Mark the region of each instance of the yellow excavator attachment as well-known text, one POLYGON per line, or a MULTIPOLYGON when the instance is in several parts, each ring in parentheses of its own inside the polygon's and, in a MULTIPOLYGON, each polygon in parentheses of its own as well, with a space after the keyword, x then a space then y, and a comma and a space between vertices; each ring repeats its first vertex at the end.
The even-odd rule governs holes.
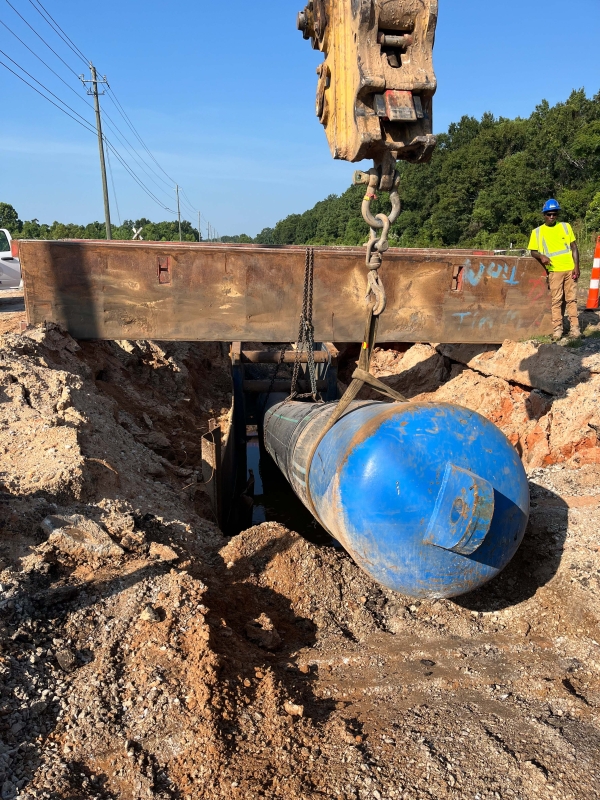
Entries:
POLYGON ((325 61, 319 65, 316 112, 325 128, 332 156, 353 162, 372 158, 384 177, 389 174, 398 158, 416 163, 429 161, 436 143, 432 130, 432 99, 437 87, 432 59, 439 0, 311 0, 298 17, 298 28, 314 47, 325 54, 325 61))

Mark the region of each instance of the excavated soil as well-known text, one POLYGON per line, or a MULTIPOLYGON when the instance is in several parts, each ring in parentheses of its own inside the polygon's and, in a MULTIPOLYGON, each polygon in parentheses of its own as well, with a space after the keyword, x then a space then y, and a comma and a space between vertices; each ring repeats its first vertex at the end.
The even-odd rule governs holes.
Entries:
POLYGON ((16 331, 20 331, 21 323, 25 324, 26 317, 23 293, 23 289, 0 289, 0 334, 16 331))
MULTIPOLYGON (((200 437, 213 417, 228 429, 231 400, 226 349, 217 344, 137 342, 78 343, 54 326, 0 336, 0 795, 2 799, 157 798, 351 798, 383 800, 600 798, 600 633, 600 594, 598 380, 587 359, 599 351, 591 338, 581 351, 563 349, 584 365, 550 392, 473 369, 473 358, 426 345, 377 351, 374 367, 381 378, 418 399, 444 399, 472 406, 498 424, 519 448, 531 479, 532 513, 524 544, 504 574, 476 593, 454 600, 416 602, 375 585, 341 549, 317 546, 276 523, 266 522, 227 540, 216 527, 201 481, 200 437)), ((510 358, 507 343, 485 362, 510 358)))

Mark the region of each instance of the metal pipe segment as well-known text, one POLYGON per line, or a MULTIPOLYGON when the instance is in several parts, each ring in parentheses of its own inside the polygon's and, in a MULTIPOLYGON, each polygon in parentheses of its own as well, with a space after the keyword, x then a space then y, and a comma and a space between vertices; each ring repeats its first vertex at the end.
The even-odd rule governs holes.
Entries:
POLYGON ((441 403, 394 404, 356 400, 319 443, 313 455, 314 446, 337 404, 312 404, 288 401, 271 406, 264 418, 264 444, 304 504, 315 513, 318 520, 373 579, 394 590, 416 598, 441 598, 462 595, 481 586, 499 573, 511 561, 523 538, 529 514, 529 491, 525 471, 514 448, 498 428, 477 413, 458 406, 441 403))

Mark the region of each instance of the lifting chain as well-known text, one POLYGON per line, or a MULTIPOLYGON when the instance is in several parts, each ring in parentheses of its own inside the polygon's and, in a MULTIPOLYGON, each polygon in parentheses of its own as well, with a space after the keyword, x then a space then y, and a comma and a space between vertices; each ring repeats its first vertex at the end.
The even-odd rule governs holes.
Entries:
POLYGON ((379 317, 386 308, 386 295, 379 273, 382 262, 382 254, 389 249, 388 237, 390 228, 399 215, 401 206, 398 192, 399 176, 394 170, 387 172, 382 178, 381 171, 373 167, 368 173, 356 172, 354 176, 354 184, 367 184, 368 188, 362 204, 362 216, 372 229, 367 248, 366 264, 369 271, 367 299, 373 294, 375 302, 368 307, 364 338, 357 366, 353 373, 351 382, 314 442, 307 459, 306 474, 307 500, 310 510, 317 515, 311 495, 309 479, 313 458, 319 445, 325 436, 346 412, 365 384, 382 394, 397 402, 408 402, 404 396, 389 387, 370 373, 370 363, 376 342, 379 317), (376 199, 376 190, 383 184, 390 186, 390 197, 392 208, 390 216, 383 214, 373 215, 370 208, 371 202, 376 199))
POLYGON ((373 215, 370 204, 377 199, 376 192, 382 181, 379 169, 373 168, 367 173, 357 171, 354 175, 354 185, 367 185, 366 193, 362 203, 362 217, 370 227, 370 238, 367 244, 366 264, 368 271, 368 285, 367 300, 372 293, 374 300, 372 309, 373 316, 378 317, 386 308, 386 297, 385 290, 379 274, 379 270, 382 264, 382 256, 389 248, 388 236, 391 225, 397 220, 401 207, 398 189, 400 176, 394 171, 391 182, 390 197, 392 209, 389 215, 381 214, 373 215))
POLYGON ((290 400, 312 397, 314 402, 320 399, 317 392, 316 371, 314 357, 314 328, 312 319, 313 313, 314 260, 314 252, 313 247, 306 248, 303 294, 303 305, 300 319, 299 328, 291 386, 290 400), (305 349, 307 354, 307 364, 311 391, 303 394, 298 394, 297 387, 302 353, 305 349))

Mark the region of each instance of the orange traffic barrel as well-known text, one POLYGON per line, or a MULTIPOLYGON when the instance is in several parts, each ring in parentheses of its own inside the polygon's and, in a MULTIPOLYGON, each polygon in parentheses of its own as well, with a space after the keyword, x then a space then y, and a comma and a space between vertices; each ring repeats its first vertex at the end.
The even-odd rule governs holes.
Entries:
POLYGON ((586 309, 589 310, 597 310, 599 307, 600 283, 600 236, 598 236, 596 244, 594 259, 586 309))

